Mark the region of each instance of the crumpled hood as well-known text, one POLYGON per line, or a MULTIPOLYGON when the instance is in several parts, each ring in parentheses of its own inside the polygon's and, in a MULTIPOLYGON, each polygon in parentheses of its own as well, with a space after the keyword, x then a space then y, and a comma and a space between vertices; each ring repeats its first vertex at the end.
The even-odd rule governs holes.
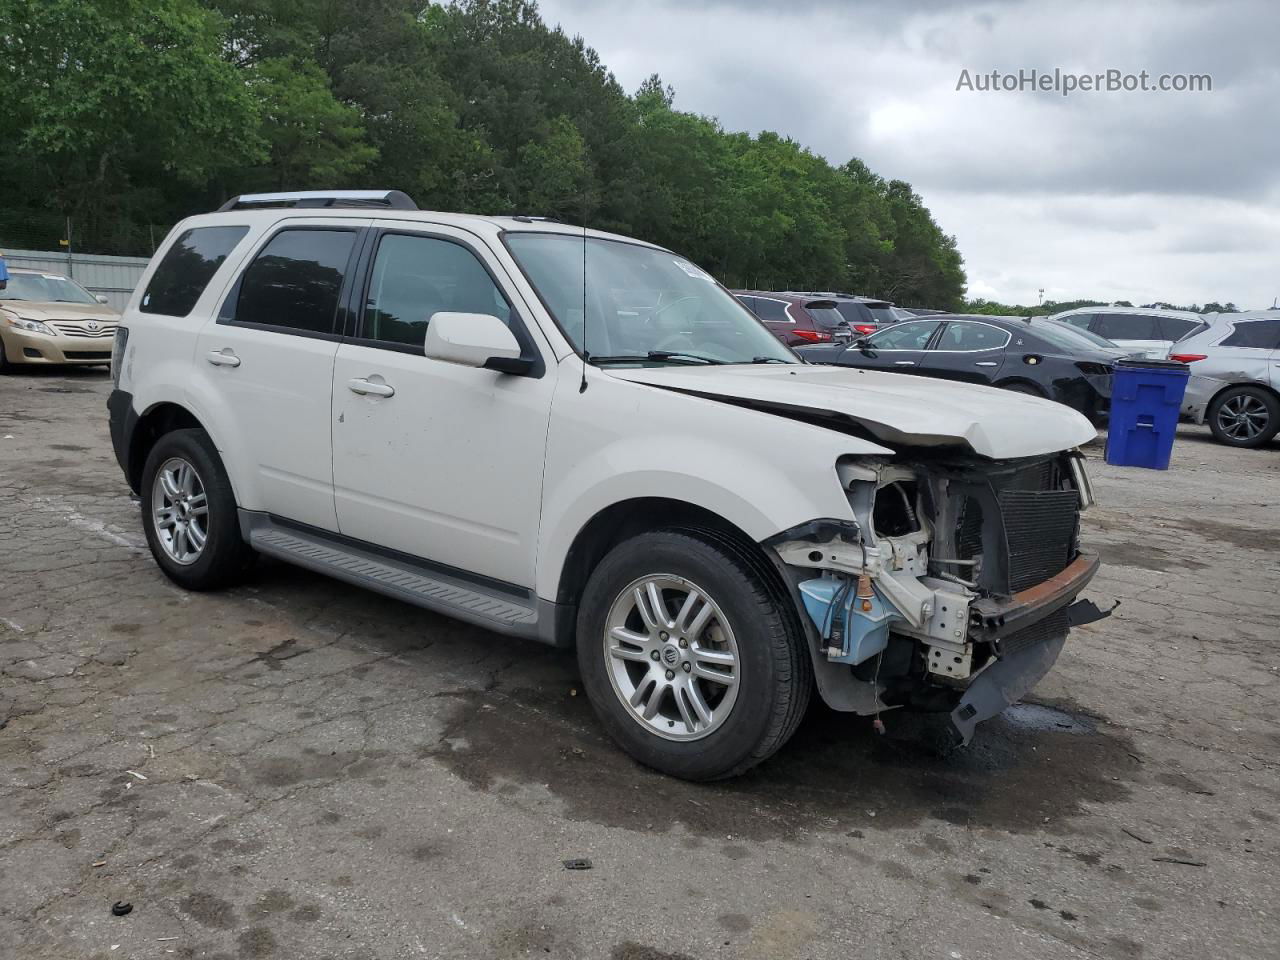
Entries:
POLYGON ((620 379, 711 398, 746 402, 754 406, 815 411, 850 417, 886 444, 926 446, 966 443, 974 453, 997 460, 1031 456, 1073 448, 1096 438, 1096 430, 1082 414, 1055 402, 998 389, 898 373, 814 365, 740 365, 645 368, 610 368, 606 372, 620 379))
POLYGON ((108 323, 117 323, 120 318, 119 312, 104 303, 85 304, 62 302, 46 302, 19 300, 0 300, 0 308, 20 316, 39 321, 54 320, 86 321, 97 320, 108 323))

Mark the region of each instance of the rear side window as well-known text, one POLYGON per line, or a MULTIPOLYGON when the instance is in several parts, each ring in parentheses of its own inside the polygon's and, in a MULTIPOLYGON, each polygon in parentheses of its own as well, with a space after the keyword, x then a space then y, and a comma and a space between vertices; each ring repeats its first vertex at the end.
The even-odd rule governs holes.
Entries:
POLYGON ((758 296, 755 300, 755 312, 762 320, 770 322, 791 322, 791 318, 786 313, 786 303, 779 301, 758 296))
POLYGON ((355 231, 334 229, 286 229, 276 234, 258 254, 242 275, 234 321, 312 333, 332 333, 337 306, 355 236, 355 231))
POLYGON ((737 300, 754 313, 756 312, 755 302, 755 298, 746 296, 736 295, 735 296, 737 300))
POLYGON ((1266 349, 1280 349, 1280 319, 1235 322, 1233 332, 1218 345, 1226 346, 1266 349))
POLYGON ((935 349, 945 351, 976 351, 994 349, 1005 346, 1012 336, 1006 331, 984 323, 949 322, 946 327, 935 349))
POLYGON ((1159 327, 1162 335, 1160 339, 1175 341, 1182 340, 1190 334, 1203 328, 1203 323, 1183 318, 1163 316, 1159 318, 1159 327))
POLYGON ((1099 314, 1094 328, 1097 333, 1110 340, 1161 340, 1157 319, 1154 315, 1132 314, 1099 314))
POLYGON ((216 271, 249 230, 243 226, 195 227, 182 233, 168 250, 153 274, 141 301, 141 312, 183 317, 190 313, 216 271))
POLYGON ((510 326, 511 308, 483 266, 471 252, 460 244, 432 237, 388 234, 379 243, 369 290, 362 337, 380 342, 423 347, 428 322, 438 312, 493 314, 510 326))

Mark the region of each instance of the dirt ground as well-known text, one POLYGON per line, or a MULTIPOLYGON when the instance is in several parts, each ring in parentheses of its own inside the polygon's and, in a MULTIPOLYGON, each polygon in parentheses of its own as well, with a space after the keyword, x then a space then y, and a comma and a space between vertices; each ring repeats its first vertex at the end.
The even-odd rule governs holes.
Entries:
POLYGON ((8 959, 533 957, 681 960, 724 958, 1275 958, 1280 937, 1280 511, 1280 446, 1241 452, 1212 443, 1205 428, 1182 427, 1169 473, 1107 467, 1091 450, 1099 506, 1087 514, 1086 539, 1107 561, 1089 595, 1115 616, 1074 632, 1057 667, 1023 706, 983 726, 969 749, 945 751, 939 719, 887 714, 884 737, 865 720, 816 710, 779 757, 729 784, 691 786, 640 769, 603 739, 565 654, 505 639, 287 566, 264 562, 250 585, 219 594, 184 594, 161 576, 144 547, 138 516, 109 448, 104 373, 39 371, 0 377, 0 956, 8 959), (589 857, 594 869, 566 871, 563 859, 589 857), (128 916, 112 916, 115 901, 132 903, 128 916))

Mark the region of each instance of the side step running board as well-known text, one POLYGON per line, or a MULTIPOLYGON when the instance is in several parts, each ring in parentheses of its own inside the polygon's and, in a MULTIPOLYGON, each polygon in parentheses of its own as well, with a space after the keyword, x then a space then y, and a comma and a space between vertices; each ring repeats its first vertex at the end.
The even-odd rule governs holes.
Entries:
POLYGON ((440 571, 427 563, 384 556, 319 530, 303 529, 281 523, 269 514, 240 510, 239 517, 243 537, 256 551, 427 609, 509 635, 540 639, 537 601, 531 593, 523 598, 440 571))

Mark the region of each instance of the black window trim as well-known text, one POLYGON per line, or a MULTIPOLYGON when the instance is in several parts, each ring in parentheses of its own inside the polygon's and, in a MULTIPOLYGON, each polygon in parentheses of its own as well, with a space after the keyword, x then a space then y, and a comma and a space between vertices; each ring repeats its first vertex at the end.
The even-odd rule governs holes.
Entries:
POLYGON ((225 296, 216 316, 215 324, 340 343, 344 338, 343 331, 347 321, 346 312, 347 295, 364 246, 364 237, 370 230, 366 226, 306 223, 285 220, 275 230, 265 235, 263 240, 248 257, 225 296), (239 320, 235 317, 243 278, 269 244, 278 236, 285 231, 318 231, 351 233, 356 235, 344 270, 342 286, 339 291, 329 332, 304 330, 281 325, 239 320))
POLYGON ((395 343, 364 337, 364 317, 377 251, 384 236, 393 235, 427 238, 450 242, 470 252, 507 303, 513 320, 509 326, 521 347, 521 359, 531 363, 528 372, 518 374, 537 380, 546 374, 546 364, 536 339, 529 330, 529 324, 476 245, 466 240, 432 229, 433 225, 423 224, 420 230, 410 224, 393 227, 375 226, 368 228, 368 237, 362 248, 357 269, 359 284, 353 283, 347 308, 344 342, 359 346, 417 356, 427 360, 422 346, 395 343))
POLYGON ((252 231, 252 225, 237 223, 208 223, 189 227, 178 234, 166 248, 164 253, 159 259, 147 280, 147 286, 143 288, 138 307, 139 312, 152 316, 161 316, 182 319, 190 317, 195 311, 200 301, 209 291, 213 281, 230 260, 232 255, 252 231), (142 303, 150 293, 152 285, 164 262, 183 237, 205 229, 241 229, 243 233, 223 256, 222 260, 208 278, 187 312, 182 315, 149 310, 142 303))
POLYGON ((1264 351, 1270 353, 1280 350, 1280 318, 1272 317, 1255 317, 1234 318, 1228 322, 1229 329, 1225 336, 1221 337, 1213 346, 1234 349, 1240 349, 1264 351), (1231 344, 1227 342, 1238 333, 1244 325, 1264 324, 1276 327, 1277 341, 1271 346, 1255 346, 1244 344, 1231 344))

